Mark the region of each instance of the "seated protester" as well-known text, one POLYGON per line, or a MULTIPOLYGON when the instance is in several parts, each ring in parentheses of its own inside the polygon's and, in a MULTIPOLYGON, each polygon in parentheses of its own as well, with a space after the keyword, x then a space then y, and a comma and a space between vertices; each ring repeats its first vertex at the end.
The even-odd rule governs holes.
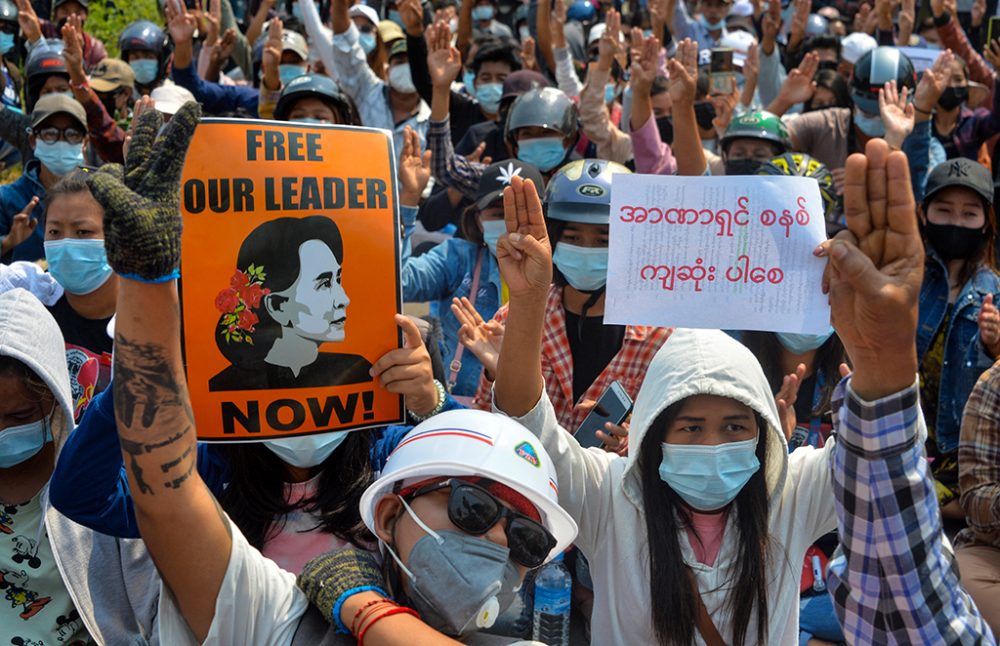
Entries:
POLYGON ((0 187, 0 246, 2 261, 21 260, 34 261, 44 257, 43 201, 47 192, 63 177, 82 165, 87 147, 86 115, 82 106, 75 100, 58 93, 44 95, 35 105, 29 121, 30 126, 29 143, 34 150, 34 158, 25 164, 22 175, 14 182, 0 187))
MULTIPOLYGON (((122 149, 126 133, 114 120, 115 104, 110 113, 91 86, 84 71, 81 45, 82 41, 79 20, 73 15, 63 27, 63 55, 69 75, 73 96, 84 108, 87 116, 90 150, 90 161, 123 162, 122 149)), ((129 66, 119 59, 105 58, 94 66, 94 80, 106 89, 110 86, 110 93, 127 94, 120 102, 126 105, 134 87, 134 74, 129 66)))
POLYGON ((349 16, 347 0, 334 0, 331 10, 333 33, 333 45, 334 71, 341 88, 354 103, 358 110, 361 123, 366 126, 386 129, 392 131, 396 151, 402 151, 404 144, 404 127, 410 124, 424 143, 430 110, 420 97, 412 80, 405 38, 401 37, 388 44, 388 72, 385 80, 373 72, 361 43, 358 28, 349 16))
POLYGON ((496 241, 503 230, 502 191, 514 175, 531 179, 541 186, 544 182, 538 170, 532 166, 515 160, 493 163, 483 173, 475 202, 463 211, 461 225, 462 237, 448 239, 417 257, 411 257, 410 237, 415 226, 416 206, 423 188, 412 170, 420 160, 420 151, 415 133, 411 133, 399 167, 402 213, 404 228, 401 281, 404 302, 435 302, 442 326, 441 357, 449 372, 448 385, 451 393, 465 403, 471 404, 480 380, 482 365, 473 353, 465 351, 460 339, 461 318, 452 311, 453 300, 465 299, 481 319, 490 320, 505 301, 504 290, 496 263, 496 241))
POLYGON ((944 541, 920 443, 923 433, 915 382, 918 287, 922 258, 904 154, 890 152, 884 142, 874 141, 848 165, 852 233, 881 259, 878 267, 853 242, 826 242, 816 251, 833 265, 829 295, 839 334, 856 363, 854 375, 838 385, 833 406, 837 440, 788 454, 774 400, 759 364, 747 349, 719 331, 677 330, 653 358, 633 411, 628 458, 582 447, 565 433, 549 400, 542 364, 552 252, 535 188, 515 177, 505 201, 508 232, 498 243, 499 264, 518 314, 508 322, 492 396, 494 410, 505 412, 534 432, 554 459, 560 480, 559 501, 579 524, 578 546, 589 558, 595 586, 592 642, 602 644, 797 643, 800 563, 797 559, 815 539, 839 526, 845 556, 829 580, 848 643, 993 643, 993 637, 969 596, 961 589, 944 541), (867 195, 890 195, 886 220, 868 216, 867 195), (622 599, 648 599, 649 603, 622 603, 622 599), (899 540, 874 542, 873 534, 899 540))
POLYGON ((937 166, 930 174, 920 216, 926 256, 920 302, 920 325, 917 338, 917 349, 920 360, 921 404, 928 427, 927 453, 934 458, 931 468, 937 481, 939 502, 946 518, 964 518, 958 499, 958 453, 960 428, 964 406, 978 378, 1000 355, 1000 339, 990 338, 988 326, 988 317, 996 312, 994 301, 1000 302, 1000 280, 995 263, 996 216, 992 205, 993 185, 989 171, 977 163, 960 157, 937 166))
POLYGON ((473 38, 489 36, 514 40, 514 34, 508 26, 496 20, 497 14, 497 0, 463 0, 459 14, 459 24, 461 29, 462 23, 471 24, 473 38))
POLYGON ((20 7, 18 19, 22 29, 27 49, 30 53, 44 39, 59 39, 62 35, 62 29, 71 16, 78 18, 82 33, 82 43, 83 65, 89 71, 108 55, 104 44, 87 32, 82 30, 88 16, 89 0, 53 0, 51 17, 52 21, 40 19, 29 2, 24 2, 20 7))
POLYGON ((617 100, 624 90, 621 68, 615 58, 616 54, 623 54, 624 45, 620 41, 620 14, 611 10, 607 17, 607 27, 600 39, 600 51, 597 61, 589 64, 586 83, 580 95, 580 114, 583 133, 595 144, 597 157, 624 164, 632 160, 633 156, 631 137, 619 129, 623 112, 617 100))
POLYGON ((476 150, 480 144, 484 144, 483 157, 489 157, 495 162, 509 158, 510 154, 504 138, 505 120, 510 107, 516 98, 530 90, 543 88, 552 86, 548 80, 538 72, 527 70, 520 70, 507 76, 503 83, 501 97, 498 109, 498 119, 494 121, 486 121, 471 126, 453 149, 457 154, 465 156, 476 150))
MULTIPOLYGON (((136 90, 139 95, 148 95, 154 88, 163 84, 166 79, 167 69, 173 46, 170 39, 161 27, 147 20, 140 20, 130 24, 123 30, 119 39, 119 47, 121 58, 132 67, 135 74, 136 90)), ((173 5, 168 1, 165 5, 169 10, 173 5)))
MULTIPOLYGON (((366 490, 360 512, 364 522, 394 558, 385 560, 386 575, 372 556, 360 551, 345 552, 305 568, 321 582, 302 584, 314 592, 328 618, 370 644, 455 643, 433 632, 437 628, 459 636, 487 626, 513 596, 527 569, 537 567, 566 548, 575 536, 575 525, 555 503, 557 484, 548 458, 516 424, 486 413, 456 411, 432 420, 410 432, 384 466, 382 478, 366 490), (386 603, 389 590, 399 602, 415 605, 428 624, 395 602, 386 603), (361 614, 374 603, 382 605, 377 613, 361 614), (466 431, 442 436, 442 428, 466 431)), ((121 238, 109 246, 109 261, 117 273, 137 277, 121 281, 115 360, 121 397, 115 402, 120 443, 159 447, 128 453, 135 464, 127 471, 141 532, 163 578, 157 616, 161 644, 289 644, 300 627, 309 604, 293 577, 254 550, 234 522, 221 510, 195 468, 196 433, 183 409, 190 405, 181 378, 180 323, 175 280, 180 253, 157 254, 138 246, 138 240, 172 238, 168 249, 180 247, 177 202, 149 203, 153 217, 131 218, 131 206, 110 214, 123 225, 121 238), (134 375, 151 358, 162 365, 164 390, 142 388, 134 375), (155 409, 152 422, 145 425, 126 411, 155 409)), ((190 104, 173 119, 152 151, 141 151, 159 161, 147 171, 158 174, 174 193, 179 186, 183 156, 198 120, 198 107, 190 104)), ((96 173, 90 181, 109 209, 140 198, 110 173, 96 173)), ((143 118, 139 128, 156 127, 143 118)))
MULTIPOLYGON (((469 128, 484 121, 494 121, 498 119, 501 100, 503 95, 503 85, 508 75, 521 69, 522 63, 513 43, 508 41, 502 41, 494 44, 478 47, 472 60, 473 85, 469 89, 472 96, 451 89, 449 97, 449 112, 453 126, 452 143, 457 144, 469 128)), ((422 98, 430 102, 439 67, 429 65, 422 18, 413 8, 402 13, 407 22, 407 48, 410 53, 411 69, 413 81, 422 98)), ((403 7, 419 6, 419 0, 404 0, 403 7)))
MULTIPOLYGON (((669 328, 611 325, 604 323, 611 185, 613 174, 631 172, 622 165, 601 160, 578 160, 563 167, 551 178, 545 190, 546 224, 550 239, 556 242, 553 258, 557 272, 545 298, 544 343, 541 359, 548 394, 560 423, 572 432, 578 428, 595 402, 613 381, 618 381, 631 398, 637 396, 650 360, 671 334, 669 328), (577 190, 584 185, 601 187, 603 192, 589 191, 585 194, 577 190)), ((486 375, 495 375, 495 366, 484 364, 486 370, 477 394, 476 406, 489 408, 491 380, 486 375)), ((505 304, 493 319, 506 326, 509 310, 505 304)))
POLYGON ((30 124, 29 115, 40 96, 56 93, 68 95, 72 94, 68 69, 62 56, 62 41, 57 41, 43 48, 39 48, 29 56, 25 68, 25 104, 28 114, 21 110, 9 109, 5 104, 0 110, 0 137, 19 151, 22 160, 26 162, 33 158, 34 154, 27 129, 30 124))
MULTIPOLYGON (((956 557, 962 576, 962 584, 976 602, 985 619, 995 634, 1000 632, 999 579, 995 575, 1000 565, 1000 468, 997 452, 1000 445, 1000 417, 997 412, 999 363, 995 363, 978 381, 965 408, 959 442, 959 482, 962 494, 960 499, 968 524, 955 539, 956 557)), ((998 330, 997 320, 994 316, 989 322, 995 336, 998 330)))
POLYGON ((693 176, 706 174, 706 167, 713 173, 722 172, 722 159, 703 147, 701 135, 706 134, 714 139, 716 133, 714 125, 715 108, 707 97, 709 82, 708 75, 699 73, 697 44, 688 39, 678 43, 675 57, 669 63, 670 82, 664 91, 657 92, 655 100, 653 93, 659 71, 660 44, 656 37, 648 37, 635 47, 640 56, 632 67, 633 71, 630 81, 632 89, 632 102, 630 118, 630 134, 636 171, 645 174, 676 174, 693 176), (658 117, 668 110, 670 117, 669 121, 658 117), (670 134, 671 141, 666 141, 664 135, 670 134))
POLYGON ((943 147, 948 159, 963 157, 976 161, 982 144, 1000 131, 1000 93, 993 91, 992 104, 989 109, 984 108, 970 109, 964 105, 969 93, 969 66, 961 57, 953 56, 943 70, 946 76, 946 86, 935 107, 929 109, 933 111, 932 134, 943 147))
MULTIPOLYGON (((349 9, 349 16, 359 30, 359 42, 367 57, 369 66, 378 78, 384 78, 388 56, 386 47, 387 37, 383 36, 378 14, 373 8, 363 4, 354 4, 349 9)), ((320 16, 316 3, 311 0, 296 0, 297 4, 292 6, 300 12, 308 39, 313 45, 313 50, 317 51, 325 73, 335 77, 336 73, 333 52, 332 32, 320 16)), ((399 26, 387 20, 386 29, 390 23, 394 28, 395 38, 402 37, 399 26)))
POLYGON ((327 76, 310 73, 293 80, 282 89, 273 111, 273 118, 277 120, 307 123, 318 123, 348 125, 360 125, 354 108, 351 102, 334 81, 327 76))
POLYGON ((0 578, 7 598, 0 611, 0 632, 11 644, 131 644, 155 632, 155 569, 140 541, 125 541, 98 534, 70 521, 49 503, 48 492, 54 465, 63 444, 73 428, 73 406, 62 338, 57 323, 36 298, 21 288, 0 294, 0 433, 0 529, 5 535, 6 548, 0 552, 0 578))
MULTIPOLYGON (((246 86, 224 85, 209 82, 200 78, 194 64, 193 51, 193 41, 197 26, 197 20, 181 2, 179 12, 171 1, 166 6, 170 35, 175 48, 171 68, 171 77, 175 83, 191 92, 210 114, 221 114, 242 111, 253 117, 258 116, 259 93, 257 89, 246 86)), ((280 24, 280 20, 276 19, 270 25, 280 24)), ((137 71, 137 81, 141 79, 137 71)))
POLYGON ((108 264, 104 246, 104 211, 91 194, 86 183, 86 171, 75 170, 61 179, 46 194, 44 219, 45 255, 50 273, 64 289, 64 296, 48 309, 59 325, 66 345, 65 351, 69 370, 74 419, 78 421, 94 396, 106 388, 110 380, 112 344, 108 331, 108 325, 114 315, 118 291, 118 280, 108 264))

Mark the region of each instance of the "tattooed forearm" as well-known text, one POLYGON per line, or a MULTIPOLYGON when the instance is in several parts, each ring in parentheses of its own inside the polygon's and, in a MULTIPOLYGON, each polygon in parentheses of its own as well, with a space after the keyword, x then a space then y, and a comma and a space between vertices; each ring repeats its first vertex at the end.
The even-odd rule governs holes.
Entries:
POLYGON ((139 465, 138 461, 134 454, 130 454, 130 468, 135 484, 139 489, 139 493, 144 494, 152 495, 154 494, 153 490, 143 478, 143 473, 142 469, 139 465))
MULTIPOLYGON (((196 463, 193 459, 189 463, 188 469, 178 477, 165 483, 163 487, 170 489, 170 488, 177 489, 186 481, 188 480, 194 471, 196 463)), ((169 471, 164 465, 163 472, 169 471)))
POLYGON ((114 394, 117 409, 124 424, 130 427, 135 424, 137 412, 141 415, 140 421, 142 428, 149 428, 155 421, 158 413, 163 409, 180 407, 190 416, 189 408, 183 397, 181 380, 174 374, 165 349, 161 345, 134 342, 118 333, 115 342, 115 383, 114 394))
POLYGON ((161 465, 161 469, 163 473, 166 473, 175 467, 181 464, 184 460, 190 456, 194 448, 193 446, 188 446, 188 448, 177 458, 161 465))

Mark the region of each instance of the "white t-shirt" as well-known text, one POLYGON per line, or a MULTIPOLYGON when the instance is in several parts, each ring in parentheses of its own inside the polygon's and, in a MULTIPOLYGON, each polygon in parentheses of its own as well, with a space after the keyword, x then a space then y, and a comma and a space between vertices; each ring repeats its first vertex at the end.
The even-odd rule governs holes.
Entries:
MULTIPOLYGON (((235 524, 229 521, 232 532, 232 548, 226 573, 216 601, 215 616, 204 644, 251 646, 283 646, 290 644, 301 618, 308 607, 308 600, 296 585, 296 576, 282 569, 250 545, 235 524)), ((199 643, 188 626, 170 590, 161 582, 160 598, 158 607, 160 643, 172 645, 195 645, 199 643)))

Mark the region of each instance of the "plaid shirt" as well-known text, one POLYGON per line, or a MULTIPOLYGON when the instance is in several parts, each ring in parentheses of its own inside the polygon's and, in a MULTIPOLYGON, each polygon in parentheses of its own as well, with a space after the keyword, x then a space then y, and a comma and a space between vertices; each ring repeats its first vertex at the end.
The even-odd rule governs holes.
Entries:
POLYGON ((833 407, 838 435, 832 465, 841 552, 831 562, 827 582, 848 644, 995 644, 993 636, 969 595, 961 587, 952 552, 945 546, 936 495, 923 450, 927 432, 919 407, 917 386, 871 403, 861 400, 850 387, 848 378, 836 388, 833 407))
MULTIPOLYGON (((566 331, 566 321, 561 288, 553 285, 549 293, 543 330, 541 363, 546 390, 560 424, 567 429, 576 430, 590 411, 573 401, 573 357, 566 331)), ((618 380, 632 399, 636 398, 650 361, 672 332, 669 328, 627 326, 622 347, 580 399, 596 401, 613 380, 618 380)), ((483 375, 475 401, 476 408, 491 410, 491 382, 483 375)), ((494 319, 505 325, 508 309, 506 305, 496 312, 494 319)))
POLYGON ((959 483, 961 491, 960 500, 969 524, 956 538, 956 547, 974 542, 1000 548, 1000 361, 981 376, 967 403, 962 423, 959 445, 959 483))
POLYGON ((450 129, 450 118, 439 121, 429 120, 427 144, 432 153, 431 162, 433 175, 436 181, 447 187, 454 189, 473 201, 477 198, 479 181, 486 167, 483 163, 471 161, 462 156, 455 153, 452 144, 450 129))

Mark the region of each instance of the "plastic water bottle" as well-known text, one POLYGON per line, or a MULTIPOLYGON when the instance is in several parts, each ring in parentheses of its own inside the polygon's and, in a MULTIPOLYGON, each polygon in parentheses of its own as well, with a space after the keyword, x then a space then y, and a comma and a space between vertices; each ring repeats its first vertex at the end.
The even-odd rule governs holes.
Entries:
POLYGON ((535 580, 533 630, 532 639, 542 642, 550 646, 568 646, 569 642, 572 581, 561 554, 542 568, 535 580))

